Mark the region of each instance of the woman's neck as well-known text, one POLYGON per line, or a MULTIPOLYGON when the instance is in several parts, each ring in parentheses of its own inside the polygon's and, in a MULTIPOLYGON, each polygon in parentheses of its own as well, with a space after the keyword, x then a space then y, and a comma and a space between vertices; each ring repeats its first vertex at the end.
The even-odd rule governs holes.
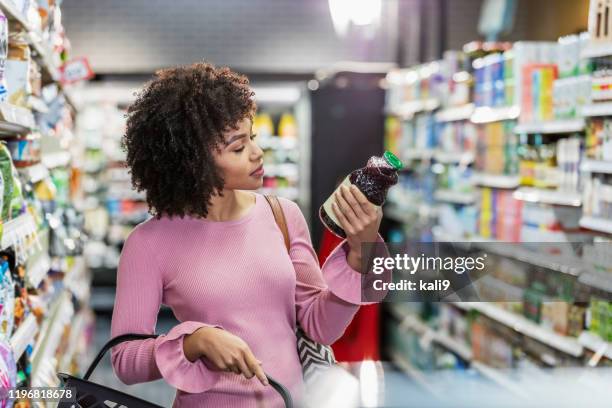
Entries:
POLYGON ((255 203, 254 193, 237 190, 223 190, 223 196, 217 195, 213 195, 211 198, 211 204, 208 208, 208 216, 205 218, 212 221, 230 221, 241 217, 248 212, 255 203))

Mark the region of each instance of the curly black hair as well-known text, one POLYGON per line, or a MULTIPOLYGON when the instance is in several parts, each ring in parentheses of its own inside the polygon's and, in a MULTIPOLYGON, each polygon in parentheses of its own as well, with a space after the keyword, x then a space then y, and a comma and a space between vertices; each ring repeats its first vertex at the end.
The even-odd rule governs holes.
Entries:
POLYGON ((206 217, 212 194, 221 193, 224 182, 214 163, 212 150, 223 142, 223 133, 230 129, 237 129, 240 121, 255 114, 256 106, 248 79, 226 67, 219 68, 204 62, 170 68, 157 71, 153 79, 147 83, 127 110, 127 123, 126 132, 122 139, 122 147, 127 153, 127 164, 130 170, 133 187, 138 191, 145 191, 150 213, 158 218, 163 215, 184 217, 184 215, 206 217))

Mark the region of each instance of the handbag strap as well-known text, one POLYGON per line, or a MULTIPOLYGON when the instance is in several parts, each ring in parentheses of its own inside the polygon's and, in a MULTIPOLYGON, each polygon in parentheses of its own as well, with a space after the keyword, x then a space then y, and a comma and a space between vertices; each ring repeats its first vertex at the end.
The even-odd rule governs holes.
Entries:
POLYGON ((290 242, 287 223, 282 207, 277 197, 273 195, 264 195, 269 204, 272 210, 276 223, 283 234, 284 242, 288 252, 290 251, 290 242))
MULTIPOLYGON (((129 333, 114 337, 105 344, 87 370, 82 380, 88 380, 104 355, 109 349, 125 341, 140 340, 159 337, 159 334, 141 334, 129 333)), ((283 385, 275 379, 266 373, 266 376, 270 384, 281 396, 287 408, 293 408, 293 401, 289 390, 283 385)))

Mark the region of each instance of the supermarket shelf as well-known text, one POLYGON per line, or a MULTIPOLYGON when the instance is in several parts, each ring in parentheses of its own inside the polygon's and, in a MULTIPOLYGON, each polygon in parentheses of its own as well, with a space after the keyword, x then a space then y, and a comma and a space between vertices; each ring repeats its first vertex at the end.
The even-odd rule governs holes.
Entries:
POLYGON ((489 366, 477 361, 473 361, 470 366, 484 377, 487 378, 495 383, 519 396, 527 397, 527 393, 520 386, 505 375, 499 370, 489 366))
POLYGON ((295 163, 289 163, 273 164, 272 163, 264 165, 264 176, 269 177, 282 177, 290 179, 297 179, 299 171, 299 166, 295 163))
POLYGON ((518 187, 520 183, 520 177, 517 175, 502 175, 486 173, 476 173, 472 176, 472 180, 475 185, 486 187, 505 189, 513 189, 518 187))
POLYGON ((612 220, 596 217, 590 217, 586 216, 581 218, 579 223, 581 227, 595 231, 603 232, 608 234, 612 234, 612 220))
POLYGON ((604 57, 608 56, 612 56, 612 43, 608 42, 590 42, 587 46, 582 49, 580 55, 582 59, 591 58, 604 57))
POLYGON ((588 269, 577 278, 579 282, 592 288, 612 294, 612 279, 610 279, 610 273, 592 269, 588 269))
POLYGON ((538 266, 557 272, 574 276, 580 276, 584 271, 584 267, 580 262, 555 255, 551 255, 544 253, 531 251, 522 247, 517 243, 503 243, 499 241, 478 236, 467 238, 453 236, 443 231, 441 227, 434 227, 432 231, 435 241, 440 242, 467 243, 475 246, 489 253, 538 266))
POLYGON ((542 122, 522 123, 517 125, 514 130, 516 134, 552 134, 582 132, 585 128, 585 120, 581 117, 576 119, 571 119, 547 121, 542 122))
POLYGON ((54 355, 59 344, 65 325, 70 324, 72 318, 74 314, 74 309, 66 291, 62 291, 52 306, 48 315, 43 323, 40 331, 42 335, 37 341, 32 354, 32 386, 44 386, 49 384, 49 379, 55 379, 55 375, 57 368, 54 364, 55 360, 54 355))
POLYGON ((430 205, 423 203, 417 207, 398 208, 396 205, 388 205, 383 208, 383 215, 388 218, 392 219, 396 221, 406 223, 410 223, 415 221, 415 217, 424 218, 428 218, 433 217, 437 214, 437 210, 435 206, 430 205))
POLYGON ((588 117, 607 116, 612 116, 612 103, 595 103, 583 106, 582 109, 582 116, 588 117))
POLYGON ((612 161, 598 160, 592 160, 584 160, 581 165, 581 171, 584 172, 597 173, 601 173, 612 174, 612 161))
POLYGON ((410 119, 415 114, 422 112, 427 112, 432 111, 436 109, 440 106, 440 102, 436 99, 429 99, 427 100, 418 100, 404 103, 397 107, 386 110, 387 114, 398 116, 406 119, 410 119))
POLYGON ((277 150, 289 150, 297 148, 298 142, 297 138, 282 137, 276 136, 272 136, 270 137, 263 137, 258 140, 256 139, 260 148, 264 149, 277 150))
POLYGON ((470 152, 447 152, 438 150, 434 152, 434 159, 440 163, 449 164, 459 163, 460 164, 471 164, 474 160, 474 153, 470 152))
POLYGON ((435 114, 436 121, 441 122, 446 122, 466 120, 470 119, 474 111, 474 104, 466 104, 466 105, 454 107, 446 108, 439 111, 435 114))
POLYGON ((19 135, 29 133, 31 129, 35 127, 34 117, 31 111, 28 109, 10 104, 5 102, 0 102, 0 133, 12 135, 19 135))
POLYGON ((511 328, 517 332, 574 357, 580 357, 583 353, 583 346, 575 339, 555 333, 527 319, 527 318, 505 310, 493 304, 484 302, 454 302, 453 304, 464 310, 472 310, 477 311, 491 319, 506 326, 511 328))
POLYGON ((404 356, 399 353, 395 351, 391 351, 391 358, 394 363, 410 378, 421 387, 425 390, 430 393, 435 397, 438 395, 438 391, 426 378, 421 371, 414 367, 404 356))
POLYGON ((511 106, 509 107, 481 107, 475 108, 474 112, 471 117, 471 121, 476 124, 482 124, 495 122, 507 120, 514 120, 518 118, 520 114, 520 106, 511 106))
POLYGON ((41 159, 43 164, 49 169, 66 166, 70 163, 71 157, 70 153, 66 151, 58 151, 58 152, 42 155, 41 159))
POLYGON ((10 340, 10 344, 13 351, 15 360, 18 360, 25 350, 27 346, 33 342, 38 330, 38 326, 36 318, 31 312, 19 326, 13 335, 10 340))
POLYGON ((432 158, 434 154, 434 150, 432 149, 413 149, 415 150, 410 150, 405 153, 401 156, 403 161, 416 160, 427 160, 432 158))
POLYGON ((473 358, 472 350, 466 345, 454 339, 447 334, 433 329, 413 314, 409 312, 405 312, 402 308, 401 304, 392 304, 390 309, 396 319, 400 321, 400 327, 406 329, 414 331, 422 337, 422 338, 435 343, 452 352, 459 356, 463 361, 471 361, 473 358))
POLYGON ((38 163, 28 167, 18 169, 21 173, 25 175, 25 178, 34 184, 41 181, 49 175, 49 171, 42 163, 38 163))
POLYGON ((596 334, 585 331, 580 334, 578 341, 581 345, 586 348, 596 353, 600 354, 608 359, 612 360, 612 343, 607 342, 603 340, 598 336, 596 334))
POLYGON ((62 356, 58 368, 58 372, 62 372, 66 373, 70 372, 70 364, 73 358, 78 350, 79 342, 82 337, 86 322, 85 315, 85 310, 79 312, 72 323, 68 342, 68 346, 66 352, 62 356))
POLYGON ((449 189, 436 190, 434 194, 434 199, 438 201, 456 204, 462 204, 467 205, 472 203, 476 201, 476 196, 474 192, 468 192, 456 191, 449 189))
POLYGON ((26 21, 24 17, 17 9, 10 0, 0 0, 0 8, 6 16, 7 18, 15 20, 19 22, 25 29, 29 30, 30 28, 29 24, 26 21))
POLYGON ((51 262, 49 257, 47 253, 44 253, 40 258, 31 268, 27 270, 27 274, 28 280, 32 288, 37 288, 42 280, 48 272, 51 266, 51 262))
POLYGON ((579 193, 575 192, 527 187, 521 187, 513 193, 513 197, 518 200, 532 202, 542 203, 554 205, 559 205, 579 207, 582 205, 582 198, 579 193))
POLYGON ((3 231, 1 244, 3 249, 12 246, 17 242, 21 242, 25 241, 27 237, 36 233, 37 229, 34 220, 30 214, 26 213, 5 223, 3 231))

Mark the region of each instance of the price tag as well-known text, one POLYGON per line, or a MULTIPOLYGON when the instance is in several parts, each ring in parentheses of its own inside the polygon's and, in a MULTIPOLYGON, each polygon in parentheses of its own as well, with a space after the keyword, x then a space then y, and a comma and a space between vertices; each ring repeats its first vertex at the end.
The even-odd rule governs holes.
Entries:
POLYGON ((61 68, 61 82, 65 84, 69 84, 93 78, 94 74, 93 70, 92 70, 88 60, 86 57, 81 57, 72 60, 64 64, 61 68))

